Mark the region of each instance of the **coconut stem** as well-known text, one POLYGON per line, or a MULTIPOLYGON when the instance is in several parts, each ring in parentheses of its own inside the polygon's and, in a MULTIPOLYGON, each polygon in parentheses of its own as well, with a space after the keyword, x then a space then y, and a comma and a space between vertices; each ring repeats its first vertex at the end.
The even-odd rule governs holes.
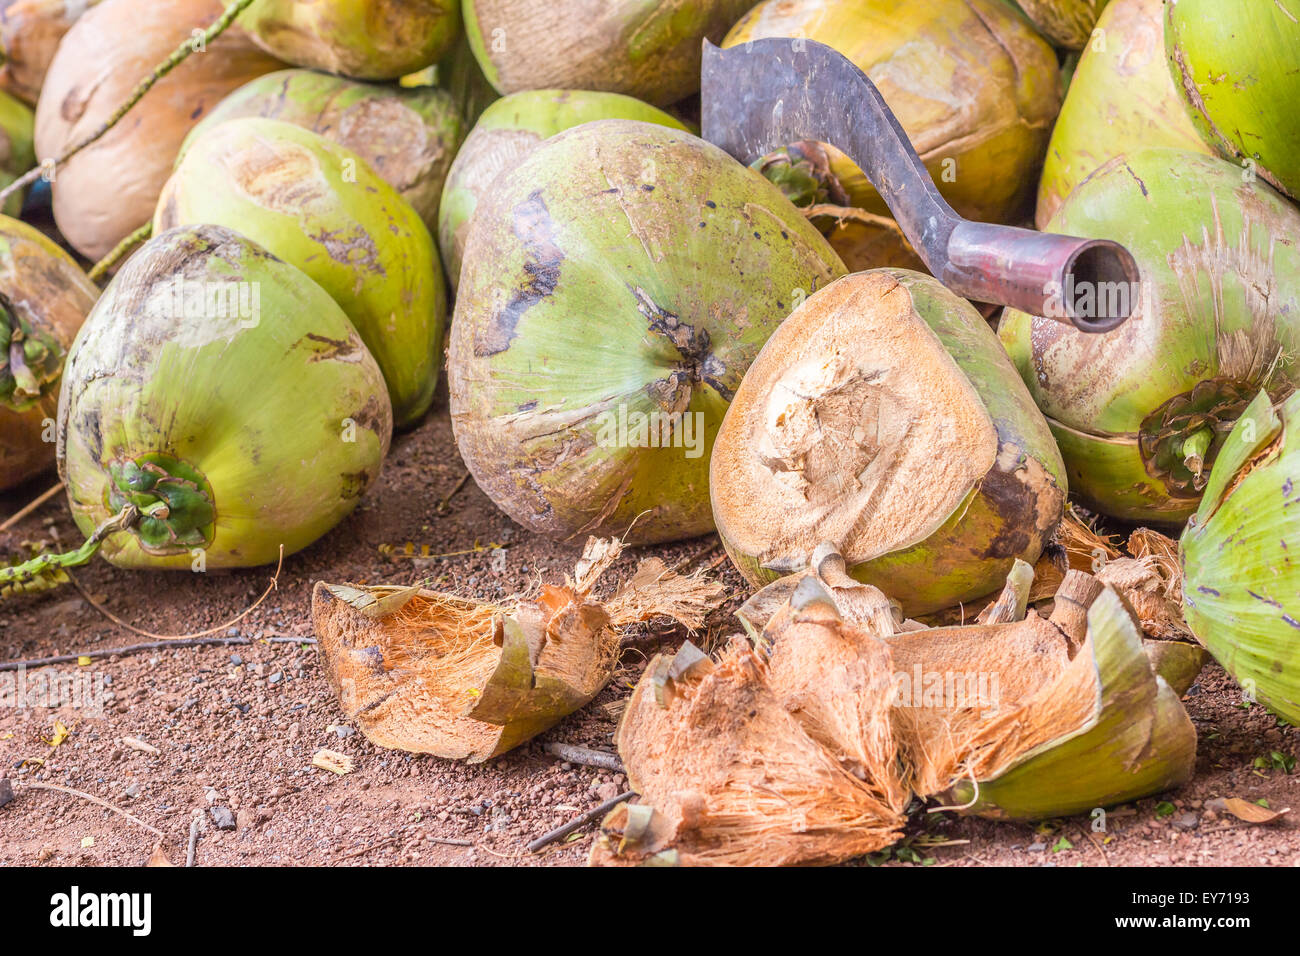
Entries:
POLYGON ((1202 489, 1206 482, 1204 475, 1205 460, 1210 448, 1213 437, 1213 430, 1209 426, 1205 426, 1193 433, 1183 442, 1182 451, 1184 458, 1184 464, 1194 477, 1194 487, 1198 490, 1202 489))
POLYGON ((29 590, 45 590, 62 583, 66 580, 60 573, 63 569, 82 566, 90 561, 106 538, 110 535, 133 527, 140 518, 140 511, 133 505, 128 505, 100 525, 78 549, 61 554, 43 554, 17 565, 0 568, 0 597, 29 590))
POLYGON ((126 237, 103 258, 93 266, 87 275, 92 282, 97 283, 138 245, 146 240, 152 235, 153 225, 151 221, 139 228, 126 237))
MULTIPOLYGON (((245 9, 250 6, 253 0, 232 0, 218 19, 205 30, 201 38, 190 37, 184 41, 146 77, 140 81, 124 103, 103 123, 88 135, 58 156, 52 161, 55 168, 65 163, 82 150, 96 142, 124 118, 153 87, 198 49, 203 49, 222 34, 245 9)), ((35 182, 47 167, 43 162, 0 191, 0 206, 10 197, 35 182)))

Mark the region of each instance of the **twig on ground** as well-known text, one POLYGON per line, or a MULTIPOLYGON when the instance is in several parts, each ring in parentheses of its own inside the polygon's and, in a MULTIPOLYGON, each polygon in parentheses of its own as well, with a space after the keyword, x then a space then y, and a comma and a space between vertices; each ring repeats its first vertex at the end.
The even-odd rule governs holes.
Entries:
POLYGON ((0 533, 7 531, 13 527, 19 522, 34 512, 54 497, 65 486, 60 482, 43 493, 0 524, 0 533))
POLYGON ((445 515, 450 513, 450 501, 463 487, 471 476, 467 470, 460 478, 451 491, 441 500, 437 506, 436 511, 437 515, 445 515))
POLYGON ((94 795, 75 789, 52 784, 33 782, 20 784, 21 789, 28 789, 45 790, 72 795, 96 804, 117 814, 137 824, 160 838, 165 838, 161 831, 144 822, 123 809, 94 795))
POLYGON ((70 569, 65 569, 70 581, 88 603, 103 616, 115 624, 141 636, 158 640, 175 642, 203 637, 226 630, 247 616, 265 601, 272 591, 276 590, 283 565, 284 547, 280 545, 278 563, 272 579, 267 588, 255 602, 239 614, 224 623, 202 631, 180 635, 165 635, 146 631, 136 627, 121 619, 93 599, 72 574, 70 569))
POLYGON ((582 765, 605 769, 621 773, 625 770, 618 755, 559 742, 549 742, 544 745, 544 751, 561 760, 582 765))
POLYGON ((629 790, 606 801, 569 822, 553 830, 534 840, 527 845, 527 849, 534 853, 557 841, 562 839, 586 825, 601 818, 617 805, 635 796, 634 792, 629 790))
POLYGON ((426 836, 424 840, 432 843, 450 846, 461 847, 474 847, 473 841, 461 839, 445 838, 426 836))
POLYGON ((192 814, 192 818, 188 840, 185 867, 191 867, 195 866, 196 851, 198 838, 202 825, 202 811, 199 809, 195 809, 192 814))
POLYGON ((273 636, 255 639, 246 637, 207 637, 171 639, 113 648, 99 649, 78 654, 62 655, 44 658, 0 662, 0 672, 30 669, 58 664, 75 663, 82 657, 94 659, 115 656, 123 656, 153 650, 170 649, 211 645, 249 645, 264 641, 271 643, 292 643, 317 644, 317 639, 310 637, 273 636))

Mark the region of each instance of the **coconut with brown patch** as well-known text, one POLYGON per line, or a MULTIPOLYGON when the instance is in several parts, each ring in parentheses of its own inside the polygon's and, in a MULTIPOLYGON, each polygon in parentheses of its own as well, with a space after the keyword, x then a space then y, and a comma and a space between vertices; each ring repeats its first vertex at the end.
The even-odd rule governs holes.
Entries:
POLYGON ((431 66, 448 50, 460 32, 460 4, 456 0, 257 0, 240 17, 240 21, 266 50, 285 62, 365 80, 392 80, 431 66))
POLYGON ((557 3, 552 0, 464 0, 465 26, 470 45, 488 80, 501 93, 550 88, 596 90, 623 93, 662 107, 699 91, 702 39, 719 42, 730 26, 751 6, 751 0, 644 0, 636 3, 582 0, 557 3))
MULTIPOLYGON (((179 147, 189 130, 228 93, 255 77, 284 66, 260 50, 239 30, 226 31, 202 53, 190 56, 158 82, 121 123, 54 171, 53 210, 60 231, 82 255, 92 260, 102 258, 130 233, 148 222, 179 147)), ((52 160, 99 128, 126 101, 134 88, 199 28, 205 28, 220 16, 225 5, 217 0, 178 0, 164 4, 146 0, 105 0, 78 19, 61 42, 49 70, 37 109, 35 140, 39 160, 52 160)))
POLYGON ((801 305, 773 335, 744 379, 719 433, 709 474, 716 525, 733 561, 751 583, 762 583, 799 569, 816 546, 826 541, 842 553, 854 578, 888 588, 909 616, 941 609, 995 592, 1017 558, 1035 562, 1061 517, 1066 488, 1063 465, 1044 420, 981 315, 931 277, 904 270, 883 269, 842 278, 801 305))
POLYGON ((1067 465, 1071 489, 1090 508, 1115 517, 1142 522, 1181 523, 1196 510, 1208 473, 1234 421, 1262 387, 1280 401, 1294 389, 1298 374, 1294 359, 1300 350, 1300 213, 1263 182, 1243 177, 1241 168, 1217 158, 1177 149, 1138 149, 1108 162, 1074 190, 1048 225, 1048 231, 1121 242, 1133 253, 1140 269, 1141 287, 1106 281, 1059 292, 1075 297, 1076 309, 1111 308, 1123 299, 1134 308, 1132 319, 1106 335, 1089 335, 1050 317, 1033 317, 1008 309, 998 333, 1051 426, 1067 465))
POLYGON ((460 451, 478 484, 498 506, 531 530, 559 538, 595 533, 624 534, 637 543, 685 538, 709 531, 708 464, 713 440, 728 403, 762 344, 800 298, 827 284, 844 269, 825 241, 771 183, 694 135, 647 123, 607 119, 578 126, 546 141, 512 173, 499 179, 472 219, 448 353, 448 374, 452 421, 460 451))
POLYGON ((234 229, 305 272, 340 304, 383 372, 397 425, 406 427, 418 421, 431 405, 438 375, 446 309, 446 294, 441 267, 431 235, 413 208, 357 154, 309 130, 278 120, 246 117, 214 125, 192 143, 162 193, 154 221, 157 232, 181 225, 218 224, 234 229))
POLYGON ((20 221, 0 216, 0 490, 8 489, 54 466, 54 421, 64 360, 79 328, 98 297, 98 291, 69 255, 42 233, 20 221))
POLYGON ((255 79, 229 95, 192 131, 181 148, 178 162, 182 159, 190 143, 217 124, 236 118, 257 117, 288 122, 319 134, 356 153, 413 206, 432 233, 436 228, 439 202, 451 163, 465 137, 465 125, 448 92, 429 86, 411 88, 363 83, 304 69, 278 71, 255 79))

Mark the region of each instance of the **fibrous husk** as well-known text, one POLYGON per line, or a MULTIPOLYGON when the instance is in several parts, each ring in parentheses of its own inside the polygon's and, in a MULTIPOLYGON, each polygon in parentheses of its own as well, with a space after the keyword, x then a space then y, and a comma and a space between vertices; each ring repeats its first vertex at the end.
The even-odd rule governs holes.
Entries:
POLYGON ((619 656, 619 626, 666 615, 695 628, 721 596, 718 586, 698 576, 679 576, 656 560, 646 561, 609 601, 599 601, 590 593, 598 578, 622 552, 618 540, 590 538, 573 578, 504 607, 416 587, 332 585, 318 582, 313 593, 313 621, 324 654, 327 674, 346 715, 378 746, 480 762, 510 750, 589 702, 607 683, 619 656))
POLYGON ((63 37, 79 17, 101 0, 10 0, 0 6, 0 53, 4 54, 0 67, 0 88, 33 106, 37 103, 47 70, 63 37))
MULTIPOLYGON (((1136 624, 1118 594, 1082 571, 1067 572, 1048 619, 1031 610, 1022 619, 963 627, 898 630, 882 594, 873 602, 847 602, 814 571, 801 576, 785 604, 771 616, 753 651, 737 637, 716 662, 688 645, 674 657, 652 660, 626 709, 618 733, 619 752, 641 803, 607 816, 592 852, 592 864, 775 864, 840 861, 893 842, 911 795, 942 800, 951 809, 991 817, 1038 819, 1113 805, 1179 785, 1191 777, 1197 736, 1176 694, 1148 662, 1136 624)), ((1017 609, 1028 582, 1019 565, 1007 587, 1008 605, 1017 609)))
MULTIPOLYGON (((202 52, 191 55, 156 84, 124 120, 93 144, 56 169, 52 190, 54 214, 61 233, 85 257, 98 260, 149 219, 179 147, 189 130, 228 93, 257 76, 285 66, 259 50, 243 32, 232 26, 202 52)), ((47 75, 36 113, 36 153, 41 161, 54 159, 93 132, 127 101, 133 89, 192 35, 191 30, 209 27, 226 8, 222 0, 106 0, 80 17, 61 42, 47 75)))

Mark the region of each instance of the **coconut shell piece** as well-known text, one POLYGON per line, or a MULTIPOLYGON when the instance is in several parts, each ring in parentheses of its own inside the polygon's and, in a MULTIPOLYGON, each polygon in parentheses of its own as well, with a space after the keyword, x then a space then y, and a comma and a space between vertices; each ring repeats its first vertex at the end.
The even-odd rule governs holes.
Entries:
POLYGON ((562 586, 544 586, 537 595, 504 607, 414 587, 364 587, 318 583, 313 594, 313 622, 324 653, 327 675, 346 713, 375 745, 477 763, 505 752, 545 730, 590 701, 607 683, 619 656, 619 626, 666 614, 693 628, 722 594, 717 585, 697 576, 681 577, 659 563, 646 562, 607 603, 598 602, 589 591, 622 550, 619 541, 591 538, 573 577, 562 586))

